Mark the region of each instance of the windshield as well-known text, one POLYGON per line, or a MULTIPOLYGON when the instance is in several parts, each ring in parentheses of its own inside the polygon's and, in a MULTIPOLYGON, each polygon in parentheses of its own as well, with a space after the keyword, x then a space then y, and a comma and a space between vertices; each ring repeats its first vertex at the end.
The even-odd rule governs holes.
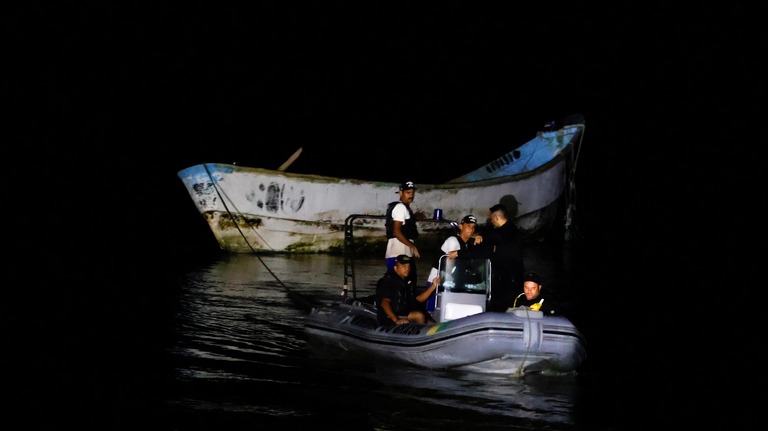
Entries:
POLYGON ((486 294, 489 287, 490 263, 489 259, 449 259, 446 254, 440 258, 439 274, 441 278, 441 284, 438 291, 486 294))

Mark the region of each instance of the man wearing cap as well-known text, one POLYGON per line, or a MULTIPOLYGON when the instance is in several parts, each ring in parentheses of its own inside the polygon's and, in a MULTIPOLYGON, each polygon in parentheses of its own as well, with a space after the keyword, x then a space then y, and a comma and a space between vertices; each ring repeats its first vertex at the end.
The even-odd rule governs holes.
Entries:
POLYGON ((541 275, 535 272, 527 272, 523 280, 523 293, 518 295, 513 304, 513 308, 522 307, 526 307, 532 310, 541 311, 547 315, 553 315, 555 312, 551 301, 545 301, 545 297, 541 293, 543 283, 541 275))
POLYGON ((491 299, 486 310, 491 311, 505 312, 513 304, 515 293, 520 291, 522 285, 523 271, 523 260, 521 240, 518 229, 509 218, 507 208, 502 204, 496 204, 490 208, 490 218, 493 228, 480 232, 482 243, 466 250, 453 251, 448 254, 452 258, 490 258, 493 270, 491 299))
MULTIPOLYGON (((420 254, 418 249, 414 242, 418 236, 418 230, 416 224, 416 220, 410 206, 414 199, 415 193, 415 184, 411 181, 404 181, 399 188, 399 201, 390 202, 387 207, 385 224, 388 241, 385 256, 387 270, 393 269, 396 256, 403 254, 410 257, 420 258, 420 254)), ((417 276, 415 262, 412 266, 409 277, 413 284, 416 285, 417 276)))
MULTIPOLYGON (((427 280, 427 287, 431 286, 434 279, 438 274, 439 260, 441 256, 447 254, 452 251, 465 250, 474 245, 475 240, 474 236, 477 222, 476 216, 470 214, 463 217, 459 225, 459 232, 446 238, 440 248, 442 252, 433 265, 427 280)), ((435 306, 434 299, 436 295, 431 295, 426 306, 426 310, 431 312, 435 306)))
MULTIPOLYGON (((426 300, 426 295, 420 295, 418 299, 414 294, 413 286, 409 279, 409 275, 413 262, 412 257, 402 254, 395 257, 393 269, 387 271, 377 283, 376 296, 377 320, 380 325, 398 325, 412 323, 424 324, 426 320, 425 314, 418 309, 418 302, 426 300)), ((440 283, 438 278, 435 284, 440 283)))

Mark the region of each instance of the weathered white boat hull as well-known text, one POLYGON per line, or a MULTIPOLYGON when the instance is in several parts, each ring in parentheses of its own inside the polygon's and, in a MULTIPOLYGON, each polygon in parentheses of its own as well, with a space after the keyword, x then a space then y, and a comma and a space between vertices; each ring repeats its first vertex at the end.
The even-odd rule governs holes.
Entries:
POLYGON ((485 312, 445 322, 428 325, 406 325, 387 327, 377 327, 375 312, 372 306, 358 303, 342 304, 314 309, 307 318, 306 330, 314 347, 319 351, 334 352, 338 356, 347 355, 351 358, 369 356, 405 363, 415 366, 436 369, 457 368, 489 373, 518 374, 537 371, 560 372, 571 372, 576 370, 586 358, 585 341, 580 333, 569 320, 561 316, 543 316, 537 312, 524 312, 517 310, 500 313, 485 312))
MULTIPOLYGON (((189 167, 178 173, 198 210, 202 214, 222 249, 233 252, 342 252, 344 244, 344 225, 348 216, 354 214, 383 215, 387 204, 397 199, 398 183, 376 182, 302 174, 225 164, 209 163, 189 167)), ((469 213, 483 215, 496 203, 504 203, 515 215, 515 221, 524 237, 533 237, 550 228, 558 211, 558 201, 568 183, 568 158, 573 140, 580 136, 583 125, 579 124, 541 134, 520 149, 510 152, 482 168, 444 184, 419 184, 417 198, 411 206, 418 219, 422 242, 445 237, 446 223, 430 222, 435 209, 442 209, 443 219, 457 220, 469 213)), ((356 241, 384 244, 383 219, 360 219, 355 226, 356 241)))

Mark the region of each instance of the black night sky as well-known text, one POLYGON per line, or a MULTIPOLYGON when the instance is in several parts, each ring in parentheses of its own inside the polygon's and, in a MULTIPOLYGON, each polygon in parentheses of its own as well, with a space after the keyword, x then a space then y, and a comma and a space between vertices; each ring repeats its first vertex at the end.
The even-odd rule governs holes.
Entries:
POLYGON ((762 122, 749 112, 765 111, 765 65, 755 58, 767 39, 754 23, 758 13, 735 4, 690 8, 679 6, 590 5, 576 1, 567 7, 452 2, 361 4, 357 2, 261 2, 230 6, 197 3, 176 7, 155 3, 13 6, 2 18, 8 56, 3 92, 11 133, 4 147, 12 170, 7 177, 15 214, 13 234, 21 237, 18 249, 43 255, 57 273, 77 267, 117 268, 155 261, 161 266, 216 247, 175 173, 198 162, 221 162, 275 169, 301 146, 304 152, 289 169, 296 172, 385 181, 441 182, 469 171, 531 139, 545 122, 578 113, 585 116, 587 126, 576 173, 581 224, 604 247, 631 240, 636 259, 650 259, 658 245, 676 254, 662 265, 674 264, 690 250, 739 239, 749 211, 733 211, 733 205, 764 204, 741 185, 755 182, 757 156, 735 166, 730 150, 756 151, 749 130, 762 122))
POLYGON ((275 169, 300 147, 305 149, 290 171, 375 180, 441 182, 477 167, 533 137, 545 122, 577 113, 585 115, 587 127, 577 172, 580 203, 585 222, 611 240, 627 235, 672 244, 691 237, 690 248, 738 237, 732 226, 744 226, 744 212, 733 212, 731 205, 762 204, 736 182, 754 183, 756 156, 736 168, 728 151, 741 148, 754 152, 748 130, 761 122, 748 113, 765 111, 765 65, 756 59, 767 38, 755 23, 758 13, 735 4, 707 7, 602 5, 573 2, 568 6, 490 4, 452 1, 435 3, 359 4, 355 2, 261 2, 230 6, 196 3, 177 7, 148 3, 71 5, 59 4, 11 7, 2 17, 7 56, 3 92, 11 133, 4 147, 8 154, 10 201, 17 205, 14 234, 22 233, 21 249, 46 254, 64 269, 97 259, 109 266, 152 256, 173 260, 177 254, 212 244, 175 172, 194 164, 217 161, 275 169), (724 222, 700 237, 714 213, 724 222), (61 251, 74 248, 94 252, 87 257, 61 251))
POLYGON ((259 1, 229 5, 213 2, 135 2, 28 3, 2 6, 3 71, 5 194, 11 298, 6 302, 28 322, 6 348, 50 359, 71 341, 34 342, 54 325, 60 334, 76 333, 80 351, 103 338, 98 322, 120 319, 147 323, 126 336, 140 345, 163 314, 171 269, 216 250, 216 244, 175 173, 194 164, 214 161, 275 169, 301 146, 304 151, 289 171, 385 181, 441 182, 473 169, 531 139, 547 121, 583 113, 587 126, 577 172, 579 222, 601 255, 606 285, 615 277, 634 280, 632 286, 615 286, 621 296, 630 288, 669 317, 677 315, 666 300, 682 300, 687 310, 707 309, 723 300, 720 286, 744 285, 753 269, 762 266, 765 252, 745 254, 745 245, 765 231, 753 208, 765 208, 765 169, 757 167, 765 151, 766 63, 765 6, 755 10, 736 3, 685 5, 614 2, 568 2, 566 6, 544 2, 315 2, 259 1), (680 293, 702 289, 701 299, 680 293))

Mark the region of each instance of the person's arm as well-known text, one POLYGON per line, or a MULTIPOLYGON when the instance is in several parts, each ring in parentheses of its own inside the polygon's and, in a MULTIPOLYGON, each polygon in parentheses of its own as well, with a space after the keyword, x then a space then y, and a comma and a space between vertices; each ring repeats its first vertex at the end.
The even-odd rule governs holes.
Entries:
POLYGON ((392 307, 390 298, 382 298, 381 302, 381 306, 384 311, 388 317, 396 324, 405 324, 411 322, 406 318, 399 318, 394 311, 392 307))
POLYGON ((430 286, 423 292, 417 296, 416 295, 416 300, 421 303, 425 302, 431 295, 434 290, 436 289, 440 282, 440 277, 436 276, 432 281, 430 286))
POLYGON ((397 220, 393 220, 393 235, 402 243, 409 247, 413 251, 413 255, 417 258, 420 258, 420 254, 416 245, 409 240, 402 232, 402 228, 403 222, 397 220))

